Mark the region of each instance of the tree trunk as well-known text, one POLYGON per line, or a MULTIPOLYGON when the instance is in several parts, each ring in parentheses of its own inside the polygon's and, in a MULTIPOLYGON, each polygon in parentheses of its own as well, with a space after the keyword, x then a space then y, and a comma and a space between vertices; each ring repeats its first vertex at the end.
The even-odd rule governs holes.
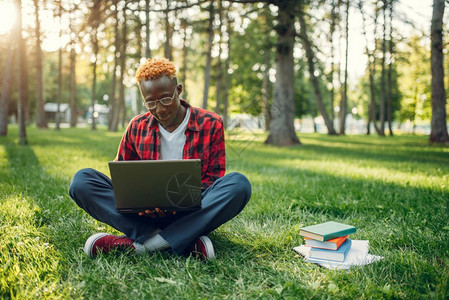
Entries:
POLYGON ((118 102, 116 96, 116 89, 117 75, 116 75, 119 63, 118 58, 120 51, 120 45, 119 24, 118 11, 118 7, 116 4, 116 8, 114 12, 113 17, 115 18, 114 22, 114 63, 111 81, 111 90, 109 100, 110 114, 109 131, 113 132, 117 131, 118 127, 119 117, 118 102))
POLYGON ((145 48, 145 52, 146 58, 151 58, 150 41, 150 0, 145 0, 145 41, 146 39, 145 48))
POLYGON ((226 18, 226 30, 228 38, 227 43, 227 56, 224 63, 224 81, 223 104, 223 124, 225 129, 229 128, 228 127, 228 118, 229 98, 229 91, 231 83, 231 79, 228 72, 230 66, 231 58, 231 50, 232 24, 232 20, 230 16, 230 10, 227 11, 226 18))
POLYGON ((76 63, 75 36, 75 32, 73 26, 73 15, 76 7, 74 6, 70 13, 70 20, 69 27, 71 35, 70 46, 70 86, 69 90, 70 96, 69 95, 70 107, 70 113, 71 111, 70 120, 70 127, 75 128, 77 124, 78 112, 77 114, 76 91, 76 63))
POLYGON ((35 59, 36 67, 36 78, 37 82, 36 87, 37 98, 36 107, 37 114, 36 123, 38 128, 48 128, 48 127, 45 115, 44 104, 44 90, 42 58, 41 39, 40 25, 39 10, 39 5, 38 0, 34 0, 35 18, 36 26, 35 24, 36 47, 35 59))
POLYGON ((212 56, 212 46, 214 34, 213 24, 214 20, 214 3, 215 2, 211 1, 209 7, 209 19, 208 34, 208 38, 206 58, 206 64, 204 78, 204 84, 203 97, 202 108, 207 109, 208 97, 210 81, 211 64, 212 56))
POLYGON ((74 128, 75 127, 77 126, 77 120, 78 116, 77 112, 76 93, 76 57, 75 44, 73 40, 71 41, 70 60, 70 110, 71 114, 70 119, 70 127, 74 128))
MULTIPOLYGON (((363 6, 363 2, 364 1, 360 0, 358 5, 361 13, 362 19, 362 33, 365 38, 366 47, 365 47, 368 58, 367 66, 369 74, 370 99, 368 106, 368 111, 369 113, 367 125, 367 134, 370 135, 370 123, 373 122, 374 128, 379 135, 381 130, 377 127, 376 120, 376 108, 375 89, 375 85, 374 80, 375 76, 376 56, 375 58, 376 46, 376 42, 372 51, 369 50, 369 43, 366 30, 366 20, 364 11, 363 6)), ((374 22, 374 36, 376 36, 377 20, 378 11, 376 10, 374 22)))
POLYGON ((10 36, 10 40, 8 48, 8 52, 6 60, 4 64, 4 71, 2 81, 2 85, 0 103, 0 136, 7 136, 8 122, 9 110, 10 98, 12 82, 12 76, 14 67, 14 44, 12 40, 17 33, 12 29, 10 36))
POLYGON ((387 119, 389 131, 389 135, 393 137, 392 120, 392 89, 393 87, 392 78, 393 54, 394 51, 393 46, 393 7, 394 1, 390 0, 389 3, 389 56, 388 67, 387 80, 388 84, 387 93, 387 119))
MULTIPOLYGON (((57 102, 56 121, 56 125, 55 129, 60 131, 60 121, 61 123, 60 116, 61 112, 60 111, 60 106, 62 99, 62 50, 62 46, 61 44, 58 50, 58 91, 57 102)), ((62 39, 62 6, 61 2, 58 2, 59 9, 58 12, 59 21, 60 25, 59 32, 59 41, 63 40, 62 39)))
POLYGON ((433 0, 433 10, 431 28, 431 66, 432 80, 431 82, 432 98, 431 102, 432 106, 431 129, 429 140, 433 143, 449 143, 449 139, 446 121, 446 98, 444 84, 443 52, 443 18, 445 6, 444 0, 433 0))
POLYGON ((314 91, 317 102, 318 107, 323 118, 326 126, 328 130, 328 135, 335 135, 337 134, 332 123, 329 118, 325 107, 319 85, 319 81, 315 73, 315 67, 314 65, 315 55, 313 52, 311 43, 307 34, 307 26, 304 17, 304 12, 301 10, 299 14, 300 32, 300 37, 302 41, 305 50, 308 63, 310 78, 314 91))
POLYGON ((380 125, 380 135, 385 136, 385 101, 386 93, 385 84, 386 86, 385 79, 386 67, 385 63, 386 51, 386 10, 387 12, 386 5, 387 5, 386 0, 383 0, 383 5, 382 9, 383 17, 383 25, 382 48, 381 71, 380 95, 380 109, 379 113, 380 125))
POLYGON ((222 40, 223 36, 222 27, 223 22, 222 15, 222 1, 220 0, 218 2, 218 17, 219 15, 218 21, 219 23, 217 24, 219 37, 218 44, 218 50, 219 50, 217 59, 216 70, 216 80, 215 78, 216 86, 216 104, 215 111, 217 114, 221 114, 222 91, 223 81, 223 71, 222 69, 223 65, 221 60, 222 50, 222 40))
POLYGON ((276 67, 276 81, 274 87, 273 103, 271 109, 270 133, 265 143, 280 146, 288 146, 301 143, 295 133, 294 122, 295 111, 294 94, 294 65, 293 50, 295 38, 295 32, 294 28, 295 18, 294 13, 291 8, 297 3, 293 0, 283 1, 278 3, 278 14, 277 18, 278 24, 276 28, 278 36, 276 48, 276 56, 277 60, 276 67))
POLYGON ((344 81, 343 92, 340 107, 340 131, 339 129, 340 134, 345 134, 346 119, 347 111, 347 92, 348 70, 348 52, 349 46, 348 48, 349 40, 349 12, 350 4, 349 0, 346 0, 346 8, 345 31, 345 58, 344 77, 344 81))
POLYGON ((188 23, 187 19, 182 19, 181 21, 181 25, 183 36, 182 60, 183 61, 181 69, 180 80, 183 86, 183 98, 186 99, 188 98, 188 93, 186 84, 186 80, 187 76, 186 77, 187 69, 187 64, 188 46, 188 42, 187 33, 188 23))
POLYGON ((93 31, 92 41, 94 58, 92 64, 92 76, 93 74, 92 82, 91 99, 92 119, 91 128, 92 130, 96 130, 96 119, 95 115, 96 115, 95 109, 96 97, 96 88, 97 72, 96 73, 97 66, 97 59, 99 50, 98 39, 97 35, 98 27, 95 27, 93 31))
MULTIPOLYGON (((264 118, 265 127, 263 131, 268 132, 270 128, 271 113, 270 112, 270 103, 269 90, 270 86, 269 75, 269 71, 271 68, 271 60, 270 56, 271 56, 272 47, 271 42, 267 39, 264 44, 264 64, 265 68, 263 71, 262 92, 263 102, 262 111, 264 118)), ((269 16, 270 12, 267 4, 264 8, 263 12, 265 23, 265 25, 263 29, 265 33, 265 36, 269 37, 270 31, 269 16)))
POLYGON ((168 60, 173 60, 172 47, 171 43, 172 41, 172 34, 173 30, 172 30, 169 18, 170 6, 170 0, 166 0, 166 8, 164 16, 165 22, 165 34, 166 36, 164 48, 164 52, 165 58, 170 59, 168 60))
POLYGON ((18 49, 17 62, 18 70, 17 68, 18 86, 18 112, 19 134, 19 142, 22 146, 27 144, 26 124, 26 120, 28 113, 28 79, 27 56, 25 46, 25 42, 22 35, 22 9, 21 0, 16 0, 17 12, 17 29, 18 27, 17 41, 18 49))
POLYGON ((331 84, 330 98, 330 102, 331 110, 329 117, 330 117, 330 122, 334 123, 334 111, 335 89, 334 79, 335 67, 335 61, 334 63, 335 58, 334 35, 336 24, 337 12, 336 14, 337 2, 339 0, 332 0, 331 9, 331 16, 330 14, 331 19, 329 35, 329 40, 331 48, 330 47, 331 63, 331 67, 329 76, 329 80, 331 84))
POLYGON ((126 10, 127 8, 125 4, 122 10, 123 17, 122 34, 122 39, 121 44, 122 46, 120 52, 120 70, 119 93, 119 114, 121 118, 122 127, 125 127, 126 114, 125 103, 125 92, 124 77, 126 72, 125 67, 126 69, 126 50, 128 41, 127 36, 127 23, 126 10))

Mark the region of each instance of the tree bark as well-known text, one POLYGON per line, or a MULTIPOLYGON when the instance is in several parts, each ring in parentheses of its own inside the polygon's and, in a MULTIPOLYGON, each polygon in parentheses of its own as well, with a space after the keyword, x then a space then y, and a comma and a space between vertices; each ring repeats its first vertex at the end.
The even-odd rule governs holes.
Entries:
MULTIPOLYGON (((265 127, 263 131, 268 132, 270 128, 271 115, 270 110, 270 104, 269 89, 270 85, 269 76, 269 71, 271 68, 271 60, 270 56, 271 56, 272 47, 271 43, 268 39, 265 41, 264 58, 264 64, 265 68, 263 71, 262 92, 263 102, 262 111, 264 118, 265 127)), ((267 5, 263 10, 265 25, 263 29, 265 32, 265 36, 269 36, 271 26, 269 24, 269 19, 268 14, 271 14, 267 5)))
POLYGON ((350 0, 346 0, 346 4, 345 33, 345 58, 344 77, 344 81, 342 97, 340 107, 340 131, 339 129, 340 134, 345 134, 346 121, 347 109, 347 92, 348 70, 348 54, 349 46, 348 48, 349 40, 349 16, 350 0))
POLYGON ((27 56, 25 47, 25 43, 22 34, 22 9, 21 0, 16 0, 17 12, 17 29, 18 27, 17 41, 18 49, 17 62, 18 70, 17 68, 18 86, 18 112, 19 134, 19 142, 21 145, 25 145, 29 142, 27 141, 26 126, 26 120, 28 113, 28 81, 27 56))
POLYGON ((312 45, 307 34, 307 27, 304 16, 304 11, 303 13, 302 8, 299 14, 300 32, 300 37, 302 41, 305 50, 309 68, 310 78, 312 84, 318 107, 323 118, 326 126, 328 130, 328 135, 335 135, 337 134, 334 128, 333 123, 329 120, 328 114, 324 105, 323 99, 319 85, 319 81, 315 73, 315 64, 314 66, 315 55, 312 49, 312 45))
POLYGON ((187 66, 188 46, 188 42, 187 33, 188 23, 187 19, 182 19, 181 21, 181 25, 183 36, 182 60, 183 61, 181 69, 180 78, 181 82, 183 86, 183 98, 186 99, 188 98, 188 92, 186 82, 187 74, 186 76, 187 70, 187 66))
MULTIPOLYGON (((365 50, 368 57, 367 67, 369 74, 370 100, 368 106, 368 112, 367 133, 369 136, 370 132, 370 123, 373 122, 374 128, 377 133, 380 134, 380 130, 376 123, 376 109, 375 86, 374 80, 375 76, 375 72, 376 60, 375 55, 377 44, 375 43, 373 51, 369 51, 369 43, 367 34, 366 29, 366 20, 364 11, 363 6, 363 1, 359 0, 359 9, 361 13, 362 19, 362 33, 366 41, 366 45, 365 50)), ((376 9, 374 21, 374 36, 376 36, 377 21, 377 17, 378 13, 376 9)))
POLYGON ((36 82, 37 80, 36 89, 37 96, 36 107, 37 115, 36 122, 38 128, 48 128, 48 127, 45 115, 44 104, 44 90, 43 71, 42 60, 41 37, 40 27, 39 8, 39 0, 34 0, 35 18, 36 26, 35 24, 36 47, 35 59, 36 73, 36 82))
POLYGON ((228 72, 230 66, 231 58, 231 50, 232 24, 232 20, 230 16, 230 10, 227 11, 226 18, 226 30, 228 38, 227 43, 227 56, 224 63, 224 80, 223 103, 223 124, 225 129, 229 128, 228 127, 228 118, 229 98, 229 91, 231 83, 231 79, 228 72))
MULTIPOLYGON (((62 99, 62 50, 62 46, 61 44, 58 50, 58 88, 57 105, 57 109, 55 118, 56 124, 55 130, 60 130, 60 121, 61 123, 60 116, 61 112, 60 111, 60 107, 62 99)), ((63 40, 62 39, 62 4, 60 0, 58 3, 58 14, 60 26, 59 31, 59 41, 63 40)))
POLYGON ((429 141, 433 143, 449 143, 449 139, 446 121, 446 99, 444 83, 443 52, 443 18, 445 6, 445 0, 433 0, 433 10, 431 28, 431 66, 432 80, 431 82, 432 98, 431 102, 432 106, 431 131, 429 141))
POLYGON ((75 10, 75 7, 73 7, 70 13, 70 24, 69 24, 71 36, 70 45, 70 86, 69 90, 70 96, 69 95, 70 107, 70 113, 71 111, 70 120, 70 127, 75 128, 77 125, 77 118, 78 118, 76 98, 76 61, 75 38, 75 32, 73 26, 73 14, 75 10))
POLYGON ((6 60, 4 64, 4 71, 2 81, 2 85, 0 103, 0 136, 7 136, 8 122, 9 110, 11 90, 13 76, 14 64, 14 44, 12 40, 16 33, 13 30, 10 35, 11 40, 8 47, 8 52, 6 60))
POLYGON ((91 107, 92 111, 91 128, 92 130, 96 130, 96 119, 95 115, 96 115, 95 109, 96 99, 96 89, 97 73, 96 68, 97 70, 97 61, 99 49, 97 33, 99 27, 95 27, 93 31, 92 41, 94 58, 92 64, 92 73, 93 77, 92 79, 91 100, 91 107))
POLYGON ((386 84, 385 79, 386 67, 385 63, 386 51, 386 17, 387 5, 386 0, 382 0, 383 4, 382 10, 383 16, 382 48, 381 71, 380 95, 380 109, 379 113, 380 125, 380 135, 385 136, 385 108, 386 88, 385 90, 386 84))
POLYGON ((166 8, 164 16, 165 22, 165 33, 166 37, 164 47, 164 52, 165 58, 170 59, 168 60, 173 60, 172 47, 171 43, 172 41, 172 34, 173 30, 172 30, 169 18, 170 6, 170 0, 166 0, 166 8))
POLYGON ((390 0, 389 3, 389 59, 388 63, 387 82, 387 118, 389 133, 390 136, 393 136, 392 121, 392 90, 393 86, 392 77, 393 55, 394 51, 393 44, 393 7, 394 1, 390 0))
POLYGON ((118 127, 119 118, 118 103, 116 96, 117 71, 119 62, 118 58, 120 51, 120 45, 119 24, 118 11, 118 7, 116 4, 116 8, 113 15, 114 19, 114 62, 111 81, 111 90, 109 100, 110 114, 109 131, 113 132, 117 131, 118 127))
POLYGON ((150 0, 145 0, 145 41, 146 39, 145 48, 145 52, 146 58, 151 58, 150 41, 150 0))
POLYGON ((221 60, 222 50, 222 40, 223 36, 222 27, 223 22, 222 15, 222 0, 218 0, 218 21, 219 23, 217 24, 219 37, 218 44, 219 51, 218 54, 216 68, 216 76, 215 80, 216 84, 216 104, 215 111, 217 114, 221 114, 222 91, 223 81, 223 69, 222 71, 223 65, 221 60))
POLYGON ((337 6, 337 1, 339 0, 332 0, 331 7, 331 16, 330 14, 331 20, 329 34, 329 40, 331 48, 330 49, 331 61, 331 65, 329 77, 330 79, 329 80, 331 84, 330 98, 330 102, 331 110, 329 117, 331 122, 334 123, 334 112, 335 90, 334 78, 335 68, 335 55, 334 38, 334 34, 336 26, 337 18, 337 14, 336 10, 337 6))
POLYGON ((295 109, 294 100, 294 67, 293 49, 296 34, 294 28, 295 17, 291 7, 297 6, 296 1, 292 0, 278 2, 278 12, 277 19, 278 23, 276 27, 277 35, 276 56, 277 60, 276 67, 276 81, 274 86, 273 103, 271 109, 270 133, 265 143, 280 146, 288 146, 300 143, 295 131, 294 124, 295 109))
POLYGON ((122 10, 123 17, 122 34, 122 39, 121 44, 122 46, 120 52, 120 70, 119 93, 119 114, 121 118, 122 127, 125 127, 126 114, 125 103, 125 91, 124 78, 126 71, 125 72, 126 64, 126 50, 128 41, 127 36, 127 18, 126 13, 127 7, 125 4, 122 10))
POLYGON ((206 58, 206 64, 204 76, 204 84, 203 97, 202 108, 207 109, 208 100, 208 96, 210 83, 211 62, 212 58, 212 46, 214 34, 213 21, 214 23, 214 3, 215 2, 211 1, 209 7, 208 38, 206 58))

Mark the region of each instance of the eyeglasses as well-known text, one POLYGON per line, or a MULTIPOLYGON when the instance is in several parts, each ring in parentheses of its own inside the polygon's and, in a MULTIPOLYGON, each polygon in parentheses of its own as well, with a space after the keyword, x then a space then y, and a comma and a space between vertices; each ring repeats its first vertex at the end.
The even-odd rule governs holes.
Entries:
POLYGON ((171 104, 172 104, 173 101, 175 96, 176 89, 175 87, 172 97, 166 97, 158 100, 152 101, 144 101, 144 105, 148 110, 152 110, 156 108, 157 102, 160 102, 162 105, 167 106, 171 104))

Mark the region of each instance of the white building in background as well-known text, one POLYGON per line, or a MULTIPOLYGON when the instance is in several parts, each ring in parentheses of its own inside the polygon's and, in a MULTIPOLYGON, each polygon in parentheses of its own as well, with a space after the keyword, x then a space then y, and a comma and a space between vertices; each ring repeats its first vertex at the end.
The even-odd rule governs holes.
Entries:
MULTIPOLYGON (((55 122, 58 109, 58 107, 57 103, 45 103, 44 108, 46 119, 50 122, 55 122)), ((65 123, 70 122, 71 108, 70 110, 69 104, 65 103, 60 103, 59 108, 59 119, 61 123, 65 123)))
MULTIPOLYGON (((108 118, 109 108, 107 105, 95 104, 94 107, 94 116, 96 119, 96 124, 99 124, 104 125, 108 124, 108 118)), ((89 106, 89 108, 86 114, 86 119, 89 124, 93 123, 92 122, 92 106, 89 106)))

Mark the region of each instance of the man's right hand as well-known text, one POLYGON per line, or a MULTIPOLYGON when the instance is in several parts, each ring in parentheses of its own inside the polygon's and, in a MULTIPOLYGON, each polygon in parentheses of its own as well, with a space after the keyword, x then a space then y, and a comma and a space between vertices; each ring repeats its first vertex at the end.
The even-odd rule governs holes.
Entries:
POLYGON ((148 209, 143 212, 139 212, 138 215, 141 216, 147 216, 155 219, 159 218, 163 218, 167 217, 171 215, 175 215, 176 213, 176 211, 169 212, 161 210, 161 209, 157 207, 153 210, 148 209))

